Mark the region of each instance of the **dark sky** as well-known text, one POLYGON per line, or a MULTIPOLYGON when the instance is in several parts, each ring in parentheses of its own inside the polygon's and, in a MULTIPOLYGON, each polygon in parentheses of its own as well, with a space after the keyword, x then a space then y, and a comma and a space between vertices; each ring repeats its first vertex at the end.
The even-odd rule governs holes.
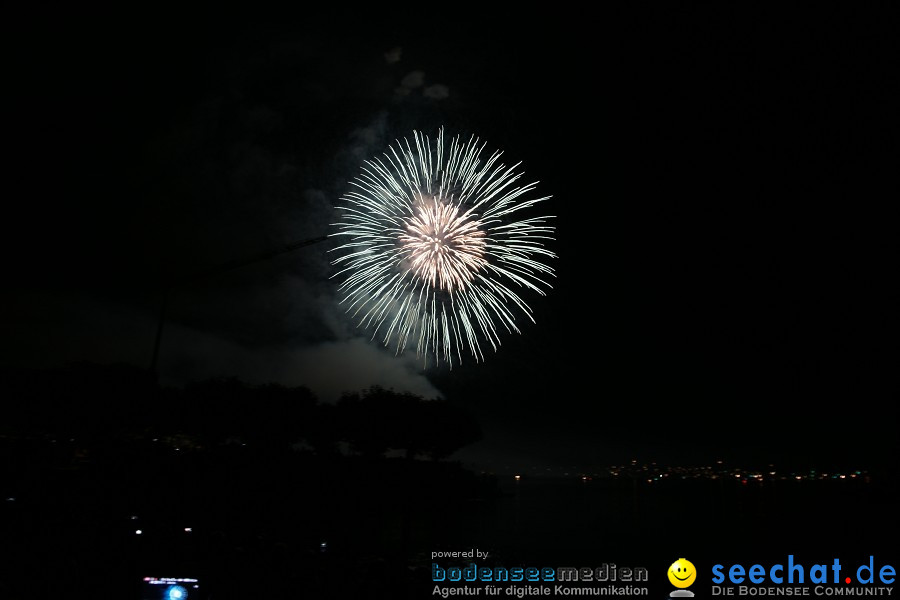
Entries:
POLYGON ((311 386, 324 399, 373 383, 444 397, 471 408, 484 426, 487 438, 463 457, 502 466, 608 464, 633 456, 664 461, 725 459, 875 465, 897 447, 897 272, 895 94, 897 43, 889 15, 829 12, 794 14, 731 9, 610 10, 597 16, 548 8, 490 19, 468 9, 383 13, 378 9, 200 11, 43 7, 14 10, 3 26, 10 45, 5 73, 7 166, 3 224, 4 268, 2 362, 9 367, 48 366, 81 359, 149 364, 163 281, 327 232, 333 206, 361 162, 414 129, 478 135, 537 180, 557 221, 557 279, 549 297, 532 299, 537 319, 482 364, 426 371, 414 357, 396 358, 368 343, 337 310, 326 243, 184 286, 173 292, 160 361, 161 377, 169 384, 222 375, 311 386))

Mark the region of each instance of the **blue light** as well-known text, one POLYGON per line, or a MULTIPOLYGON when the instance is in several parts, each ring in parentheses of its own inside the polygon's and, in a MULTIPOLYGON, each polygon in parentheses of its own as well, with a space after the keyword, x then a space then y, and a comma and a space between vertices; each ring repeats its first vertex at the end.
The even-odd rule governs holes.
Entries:
POLYGON ((166 592, 165 600, 184 600, 188 597, 188 593, 186 589, 179 585, 172 585, 166 592))

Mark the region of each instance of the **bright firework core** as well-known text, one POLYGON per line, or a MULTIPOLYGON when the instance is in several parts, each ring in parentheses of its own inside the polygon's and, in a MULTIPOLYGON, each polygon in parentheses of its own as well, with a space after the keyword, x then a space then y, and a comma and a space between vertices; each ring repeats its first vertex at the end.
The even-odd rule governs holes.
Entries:
POLYGON ((550 198, 535 194, 536 183, 521 183, 517 164, 509 167, 499 162, 501 152, 483 156, 484 144, 477 139, 445 138, 441 129, 435 139, 414 131, 412 139, 398 140, 380 156, 366 161, 337 206, 340 215, 331 234, 344 240, 336 249, 341 303, 360 327, 372 330, 372 336, 401 352, 413 346, 419 355, 434 357, 436 362, 462 360, 464 354, 482 361, 486 347, 499 348, 502 332, 518 333, 521 319, 535 320, 524 296, 545 293, 554 270, 548 263, 556 255, 543 245, 553 240, 554 229, 548 222, 552 217, 534 213, 531 209, 550 198))
POLYGON ((469 211, 461 213, 460 206, 436 197, 422 197, 414 205, 415 214, 406 221, 406 232, 399 236, 399 241, 408 256, 410 268, 416 276, 426 280, 433 287, 450 292, 463 288, 470 282, 478 271, 487 265, 485 258, 485 235, 480 222, 469 211))

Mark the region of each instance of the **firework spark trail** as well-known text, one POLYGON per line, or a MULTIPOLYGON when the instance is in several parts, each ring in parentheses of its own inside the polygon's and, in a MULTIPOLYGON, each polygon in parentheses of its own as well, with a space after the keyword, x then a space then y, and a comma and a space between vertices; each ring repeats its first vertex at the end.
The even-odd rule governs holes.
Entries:
POLYGON ((446 143, 442 129, 435 140, 413 131, 413 144, 406 138, 390 146, 381 156, 365 162, 350 191, 341 198, 341 217, 332 235, 348 239, 334 250, 340 255, 333 262, 340 267, 342 303, 360 327, 373 328, 373 338, 380 337, 385 345, 394 345, 398 353, 414 343, 418 354, 450 362, 468 352, 478 361, 484 359, 484 342, 497 351, 502 330, 519 333, 515 320, 519 312, 533 321, 532 311, 516 290, 524 289, 542 295, 554 270, 546 262, 556 256, 543 245, 553 238, 554 228, 546 223, 551 217, 520 218, 518 213, 550 198, 532 196, 537 183, 519 185, 518 164, 508 167, 499 162, 500 151, 482 162, 483 143, 473 137, 463 144, 457 135, 446 143))

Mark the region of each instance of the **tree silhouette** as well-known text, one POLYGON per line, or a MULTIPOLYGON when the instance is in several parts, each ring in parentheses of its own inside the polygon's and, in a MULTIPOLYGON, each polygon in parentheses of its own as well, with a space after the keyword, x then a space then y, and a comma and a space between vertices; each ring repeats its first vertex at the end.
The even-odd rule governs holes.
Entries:
POLYGON ((469 413, 445 400, 429 400, 414 394, 375 387, 344 395, 336 405, 319 403, 306 387, 288 387, 278 384, 252 385, 235 378, 217 378, 189 384, 182 388, 162 388, 142 370, 126 365, 99 365, 86 363, 47 371, 6 371, 0 378, 0 390, 8 400, 0 411, 0 430, 101 441, 114 437, 138 439, 179 436, 179 446, 214 447, 234 441, 265 451, 286 451, 296 442, 305 441, 320 455, 336 455, 342 439, 359 455, 382 458, 388 450, 403 450, 408 458, 427 457, 437 461, 451 456, 456 450, 481 438, 481 429, 469 413))
POLYGON ((338 412, 344 438, 354 450, 365 456, 372 457, 383 456, 388 449, 404 450, 408 459, 423 454, 435 460, 447 457, 460 448, 481 439, 481 430, 474 418, 467 412, 443 400, 426 400, 420 396, 405 392, 398 392, 375 386, 358 393, 345 394, 338 403, 338 412))
POLYGON ((421 429, 418 449, 434 460, 447 458, 462 447, 482 440, 482 432, 480 426, 470 413, 441 399, 424 404, 424 418, 425 422, 421 429))

